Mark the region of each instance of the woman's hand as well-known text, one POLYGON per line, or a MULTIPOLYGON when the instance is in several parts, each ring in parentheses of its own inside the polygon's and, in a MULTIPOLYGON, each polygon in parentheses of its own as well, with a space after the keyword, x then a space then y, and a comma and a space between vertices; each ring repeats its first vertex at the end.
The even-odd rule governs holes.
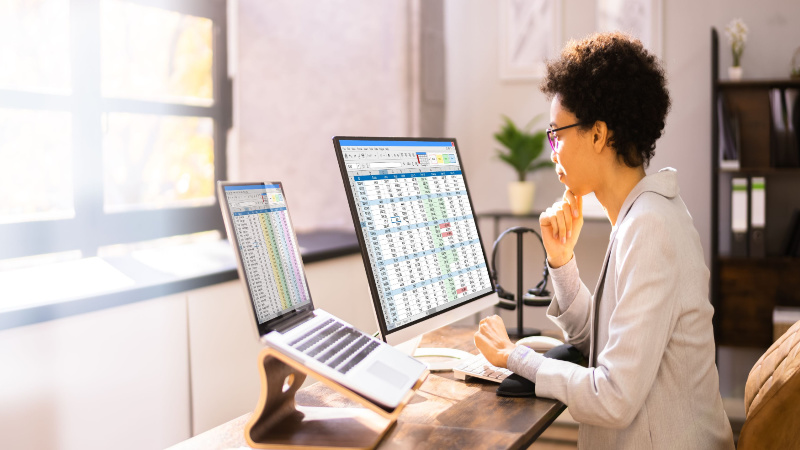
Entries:
POLYGON ((547 253, 548 263, 554 268, 562 266, 572 259, 577 241, 584 222, 582 211, 583 202, 582 197, 576 196, 568 189, 563 196, 563 200, 555 203, 540 215, 539 220, 543 242, 547 253))
POLYGON ((479 326, 479 330, 475 333, 474 338, 475 345, 491 364, 497 367, 506 368, 508 359, 515 346, 510 340, 507 333, 502 319, 497 315, 482 319, 479 326))

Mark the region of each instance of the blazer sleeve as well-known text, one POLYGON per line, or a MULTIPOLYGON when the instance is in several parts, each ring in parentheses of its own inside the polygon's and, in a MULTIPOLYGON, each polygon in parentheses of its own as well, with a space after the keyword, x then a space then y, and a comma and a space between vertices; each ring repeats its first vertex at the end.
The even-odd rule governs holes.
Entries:
POLYGON ((643 214, 630 217, 626 229, 619 229, 616 245, 615 283, 617 299, 605 297, 602 301, 617 301, 610 318, 608 342, 598 356, 597 367, 585 368, 568 362, 548 359, 542 362, 536 377, 536 394, 545 397, 556 398, 569 406, 571 414, 578 422, 617 429, 627 427, 640 411, 654 382, 663 354, 676 322, 672 314, 677 300, 680 269, 677 248, 680 244, 671 242, 670 229, 665 218, 656 214, 643 214))
POLYGON ((571 261, 562 267, 551 271, 555 294, 547 311, 547 315, 549 319, 562 329, 566 342, 573 345, 587 357, 589 353, 590 339, 590 317, 592 301, 592 296, 588 289, 580 279, 575 256, 571 261), (569 289, 559 289, 559 283, 568 282, 577 279, 580 286, 574 299, 559 299, 558 294, 563 291, 569 291, 569 289), (559 302, 569 305, 562 313, 559 302))

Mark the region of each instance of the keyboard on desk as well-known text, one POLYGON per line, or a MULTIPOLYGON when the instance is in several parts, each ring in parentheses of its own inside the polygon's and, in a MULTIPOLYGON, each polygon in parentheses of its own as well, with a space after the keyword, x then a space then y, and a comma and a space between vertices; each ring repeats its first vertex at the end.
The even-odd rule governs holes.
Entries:
POLYGON ((464 380, 468 377, 475 377, 499 383, 513 373, 507 369, 497 367, 490 364, 482 354, 478 354, 463 360, 453 369, 455 379, 464 380))

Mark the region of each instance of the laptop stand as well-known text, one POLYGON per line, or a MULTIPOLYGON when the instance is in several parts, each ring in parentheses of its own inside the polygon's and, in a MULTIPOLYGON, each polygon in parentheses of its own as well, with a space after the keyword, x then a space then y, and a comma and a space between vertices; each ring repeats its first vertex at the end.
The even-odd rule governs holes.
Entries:
POLYGON ((296 447, 306 449, 336 448, 365 449, 374 448, 394 424, 400 413, 429 374, 426 370, 400 403, 394 410, 388 411, 357 393, 282 354, 273 348, 264 348, 258 356, 261 385, 261 391, 257 407, 244 428, 246 443, 252 448, 285 448, 296 447), (294 397, 307 375, 311 375, 342 395, 361 404, 365 408, 307 407, 296 405, 294 397))

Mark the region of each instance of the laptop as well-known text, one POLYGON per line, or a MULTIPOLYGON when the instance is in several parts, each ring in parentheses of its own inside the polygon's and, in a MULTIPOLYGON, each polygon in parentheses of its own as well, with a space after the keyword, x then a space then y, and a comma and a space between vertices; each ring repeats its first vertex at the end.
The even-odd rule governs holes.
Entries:
POLYGON ((278 182, 220 182, 218 184, 218 193, 227 234, 236 255, 238 273, 245 286, 246 298, 254 314, 252 322, 262 343, 359 394, 387 410, 396 408, 408 392, 427 369, 425 364, 322 310, 314 307, 306 279, 295 233, 292 226, 282 185, 278 182))

